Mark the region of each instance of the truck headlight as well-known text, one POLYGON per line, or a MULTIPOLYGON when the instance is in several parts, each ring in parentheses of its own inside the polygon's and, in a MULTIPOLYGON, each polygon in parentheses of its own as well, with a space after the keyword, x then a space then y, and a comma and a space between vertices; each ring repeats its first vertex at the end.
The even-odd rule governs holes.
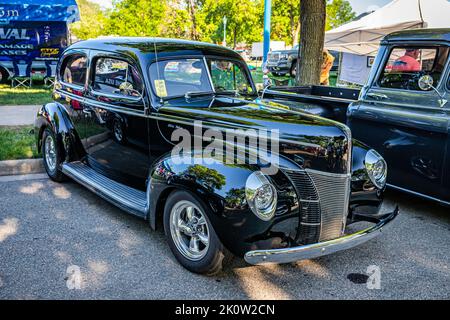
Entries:
POLYGON ((246 198, 250 208, 257 217, 265 221, 272 219, 275 213, 277 201, 277 193, 275 188, 265 176, 259 171, 252 173, 247 179, 245 188, 246 198))
POLYGON ((288 58, 288 54, 280 54, 280 60, 287 60, 288 58))
POLYGON ((371 149, 367 153, 365 157, 365 166, 368 173, 369 177, 376 187, 380 189, 384 187, 386 183, 387 173, 387 165, 385 161, 381 155, 375 150, 371 149))

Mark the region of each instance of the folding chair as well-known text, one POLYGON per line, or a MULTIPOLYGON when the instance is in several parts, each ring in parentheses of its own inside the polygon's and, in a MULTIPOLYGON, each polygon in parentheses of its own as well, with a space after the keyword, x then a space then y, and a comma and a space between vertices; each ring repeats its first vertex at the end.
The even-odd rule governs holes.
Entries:
POLYGON ((11 79, 11 87, 13 88, 26 87, 31 87, 32 83, 31 72, 31 63, 18 62, 20 63, 13 62, 14 70, 14 75, 11 79))
POLYGON ((44 85, 48 88, 52 87, 54 86, 56 73, 57 62, 56 61, 54 62, 46 62, 46 66, 47 72, 46 76, 44 78, 44 85))

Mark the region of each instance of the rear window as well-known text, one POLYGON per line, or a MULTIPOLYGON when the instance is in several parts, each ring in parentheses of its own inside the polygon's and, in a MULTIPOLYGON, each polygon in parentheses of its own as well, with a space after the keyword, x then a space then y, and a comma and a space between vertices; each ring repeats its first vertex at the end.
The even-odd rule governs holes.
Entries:
POLYGON ((138 70, 127 62, 122 60, 104 57, 105 58, 97 58, 95 65, 94 90, 109 94, 118 94, 126 96, 135 96, 137 97, 141 95, 143 90, 143 82, 138 70))
POLYGON ((396 47, 392 49, 388 60, 384 67, 384 70, 379 80, 380 87, 409 90, 420 90, 418 83, 419 78, 425 75, 430 75, 433 79, 434 86, 438 85, 447 60, 449 51, 448 47, 438 46, 440 47, 396 47))
POLYGON ((67 56, 63 62, 61 70, 61 78, 63 82, 80 86, 84 86, 86 78, 87 64, 87 60, 86 56, 78 54, 67 56))

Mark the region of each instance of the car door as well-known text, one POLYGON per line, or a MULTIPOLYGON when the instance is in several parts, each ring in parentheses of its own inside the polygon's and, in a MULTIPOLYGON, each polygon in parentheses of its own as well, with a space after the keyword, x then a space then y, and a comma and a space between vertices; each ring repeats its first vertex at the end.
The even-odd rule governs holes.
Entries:
POLYGON ((85 148, 86 146, 85 113, 83 112, 84 106, 84 97, 86 86, 88 63, 88 50, 70 50, 65 53, 58 68, 57 80, 55 84, 55 89, 53 93, 54 99, 63 105, 69 115, 75 129, 75 133, 85 148))
POLYGON ((86 115, 86 143, 87 159, 91 167, 112 179, 127 185, 144 190, 151 165, 148 138, 147 118, 145 114, 145 105, 143 101, 145 97, 142 73, 136 64, 126 57, 117 54, 91 50, 90 55, 90 74, 85 103, 86 107, 84 111, 86 115))
POLYGON ((388 183, 395 186, 429 196, 439 198, 443 197, 441 189, 443 181, 444 159, 448 136, 448 126, 449 116, 447 106, 442 104, 441 96, 434 90, 421 90, 418 84, 419 77, 427 74, 433 77, 434 84, 440 91, 445 84, 441 82, 448 63, 448 47, 444 46, 418 45, 412 46, 394 46, 387 50, 383 64, 370 87, 365 93, 360 101, 350 108, 348 123, 352 130, 354 138, 361 140, 382 154, 388 165, 388 183), (408 53, 418 49, 418 53, 408 53), (415 59, 417 63, 409 63, 415 59))

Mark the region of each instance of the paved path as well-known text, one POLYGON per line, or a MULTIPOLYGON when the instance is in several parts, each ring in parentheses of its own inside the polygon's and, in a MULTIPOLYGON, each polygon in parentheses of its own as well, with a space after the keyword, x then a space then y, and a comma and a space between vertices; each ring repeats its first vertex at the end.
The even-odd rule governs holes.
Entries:
POLYGON ((34 123, 35 117, 38 109, 41 105, 22 105, 18 106, 0 106, 0 126, 11 126, 26 125, 30 125, 34 123))
POLYGON ((286 265, 250 266, 237 259, 216 277, 199 276, 186 271, 174 260, 162 231, 152 231, 146 222, 127 214, 111 205, 81 186, 72 182, 57 184, 41 175, 15 178, 0 178, 0 299, 183 299, 393 299, 450 299, 450 211, 432 203, 389 191, 383 210, 392 210, 397 202, 403 210, 390 228, 386 228, 381 236, 356 248, 320 258, 286 265), (381 278, 381 289, 368 289, 364 282, 367 269, 371 264, 379 267, 381 278), (80 289, 67 289, 68 271, 75 272, 79 267, 81 284, 80 289))

